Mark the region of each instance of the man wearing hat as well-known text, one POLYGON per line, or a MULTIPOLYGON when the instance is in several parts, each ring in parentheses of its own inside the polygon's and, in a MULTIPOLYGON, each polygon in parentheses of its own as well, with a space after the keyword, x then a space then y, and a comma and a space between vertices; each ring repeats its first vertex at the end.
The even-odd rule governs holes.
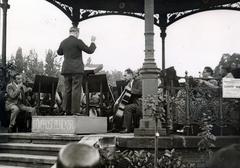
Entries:
POLYGON ((58 55, 64 55, 64 59, 61 73, 64 77, 64 82, 65 90, 63 102, 63 109, 67 115, 72 114, 76 115, 80 114, 80 106, 81 94, 82 90, 81 90, 84 71, 84 66, 82 56, 82 51, 87 52, 85 53, 91 54, 95 51, 96 47, 94 43, 96 38, 93 35, 91 38, 91 42, 90 46, 87 46, 82 40, 78 39, 79 35, 79 29, 76 27, 71 27, 69 31, 70 35, 70 36, 62 41, 57 51, 58 55))

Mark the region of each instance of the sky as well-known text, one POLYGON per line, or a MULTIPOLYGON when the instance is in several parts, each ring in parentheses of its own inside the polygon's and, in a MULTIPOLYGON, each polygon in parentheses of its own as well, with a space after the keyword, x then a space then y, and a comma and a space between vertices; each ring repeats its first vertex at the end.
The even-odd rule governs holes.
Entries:
MULTIPOLYGON (((178 76, 184 76, 184 72, 187 71, 189 75, 198 76, 199 72, 203 70, 204 66, 209 66, 215 69, 221 58, 222 54, 227 53, 231 54, 236 53, 240 53, 240 12, 227 10, 218 10, 199 13, 180 20, 171 25, 167 28, 166 47, 166 67, 174 66, 178 76)), ((18 47, 22 47, 24 55, 28 53, 30 49, 35 49, 41 60, 45 60, 46 51, 49 49, 56 51, 61 41, 68 36, 68 31, 71 26, 71 21, 56 7, 44 0, 9 0, 10 8, 8 11, 7 40, 7 58, 9 59, 11 55, 15 55, 18 47)), ((136 69, 141 68, 144 60, 144 21, 136 18, 124 16, 115 16, 106 16, 89 19, 79 23, 80 33, 80 37, 86 44, 90 44, 91 35, 97 36, 96 42, 97 48, 94 54, 91 55, 84 53, 83 56, 85 63, 89 55, 93 63, 99 64, 103 64, 105 71, 118 70, 123 71, 127 68, 136 69)), ((154 30, 154 55, 157 66, 161 69, 161 41, 159 28, 155 25, 154 30)), ((2 23, 2 16, 0 16, 0 20, 2 23)))

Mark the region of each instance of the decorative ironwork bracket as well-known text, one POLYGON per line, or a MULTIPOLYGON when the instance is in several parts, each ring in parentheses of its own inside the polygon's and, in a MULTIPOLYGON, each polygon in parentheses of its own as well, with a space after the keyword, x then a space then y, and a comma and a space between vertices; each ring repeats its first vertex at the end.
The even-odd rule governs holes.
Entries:
MULTIPOLYGON (((56 6, 58 8, 65 14, 66 14, 69 19, 73 22, 79 22, 92 18, 100 16, 115 15, 121 15, 133 17, 138 18, 144 20, 145 13, 139 13, 115 11, 94 10, 82 9, 80 9, 79 16, 74 16, 74 9, 73 7, 66 4, 62 3, 57 0, 45 0, 52 4, 56 6)), ((154 22, 156 25, 159 25, 159 15, 157 14, 153 16, 155 17, 154 22)))
POLYGON ((5 9, 5 10, 10 8, 10 5, 5 3, 8 3, 6 2, 2 3, 0 3, 0 8, 5 9))
POLYGON ((66 15, 67 15, 68 18, 73 21, 73 7, 70 6, 66 4, 60 2, 56 0, 45 0, 47 1, 55 6, 59 9, 66 15))
POLYGON ((90 10, 80 9, 80 17, 79 21, 81 21, 86 20, 91 18, 100 16, 113 15, 122 15, 134 17, 142 19, 144 19, 144 14, 142 13, 137 13, 127 12, 111 11, 95 10, 90 10))
MULTIPOLYGON (((111 11, 97 10, 79 9, 80 11, 75 14, 74 15, 74 10, 77 11, 71 6, 66 4, 62 3, 57 0, 45 0, 47 1, 54 5, 67 15, 70 20, 77 25, 78 23, 79 22, 92 18, 100 16, 115 15, 121 15, 133 17, 138 18, 144 20, 145 13, 138 13, 119 11, 111 11)), ((231 3, 223 5, 219 5, 211 7, 205 7, 197 9, 183 11, 181 12, 169 13, 164 15, 155 14, 154 17, 154 24, 160 27, 166 27, 172 24, 181 19, 194 14, 201 12, 212 10, 235 10, 240 11, 240 2, 236 2, 238 3, 231 3), (159 18, 166 15, 166 19, 164 18, 159 18)))
POLYGON ((201 12, 213 10, 233 10, 240 11, 240 2, 236 2, 238 3, 231 3, 223 5, 219 5, 211 7, 202 8, 198 9, 189 10, 181 12, 171 13, 167 14, 167 26, 168 26, 181 19, 188 16, 201 12))
MULTIPOLYGON (((120 15, 133 17, 138 18, 144 20, 145 18, 145 14, 143 13, 124 12, 115 11, 111 11, 95 10, 88 10, 80 9, 80 15, 79 22, 92 18, 101 16, 114 15, 120 15)), ((160 23, 159 18, 160 20, 159 14, 155 14, 154 17, 154 24, 158 26, 159 26, 159 21, 160 23)))

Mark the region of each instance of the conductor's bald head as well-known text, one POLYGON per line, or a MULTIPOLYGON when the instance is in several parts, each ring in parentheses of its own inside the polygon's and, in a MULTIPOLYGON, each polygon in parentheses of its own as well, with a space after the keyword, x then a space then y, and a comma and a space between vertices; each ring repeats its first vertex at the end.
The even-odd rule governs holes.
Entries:
POLYGON ((73 26, 73 28, 72 26, 69 30, 69 34, 77 38, 79 37, 79 28, 73 26))
POLYGON ((70 143, 61 149, 58 155, 57 164, 56 168, 96 168, 99 166, 100 156, 98 150, 93 147, 86 144, 84 144, 70 143))

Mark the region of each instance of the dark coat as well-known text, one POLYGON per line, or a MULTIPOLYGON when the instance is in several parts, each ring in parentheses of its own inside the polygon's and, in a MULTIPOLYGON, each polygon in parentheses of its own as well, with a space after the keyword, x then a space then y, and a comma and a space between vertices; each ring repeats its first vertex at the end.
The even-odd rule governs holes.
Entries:
POLYGON ((133 95, 142 96, 142 80, 140 78, 136 78, 136 80, 135 78, 132 84, 131 92, 133 95))
POLYGON ((64 59, 62 67, 62 71, 61 73, 62 75, 73 74, 80 74, 84 72, 84 66, 82 58, 82 51, 87 52, 85 53, 91 54, 95 51, 96 47, 94 43, 91 43, 89 47, 81 40, 73 36, 69 36, 69 37, 62 41, 57 51, 58 55, 64 55, 64 59))

